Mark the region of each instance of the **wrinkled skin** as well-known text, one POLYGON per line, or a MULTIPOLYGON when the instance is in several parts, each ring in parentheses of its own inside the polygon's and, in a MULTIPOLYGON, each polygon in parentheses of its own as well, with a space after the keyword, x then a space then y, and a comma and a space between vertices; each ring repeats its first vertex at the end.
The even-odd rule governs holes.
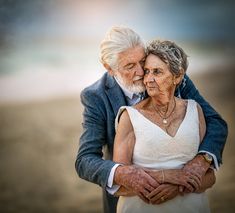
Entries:
MULTIPOLYGON (((202 178, 206 173, 210 166, 211 165, 207 162, 205 160, 201 155, 198 155, 195 157, 190 161, 183 167, 183 171, 184 171, 189 174, 193 174, 197 176, 202 180, 202 178)), ((190 191, 186 188, 182 186, 180 186, 179 189, 180 192, 189 193, 190 191)), ((195 190, 197 190, 196 188, 195 190)))
POLYGON ((149 193, 159 186, 159 183, 155 180, 142 169, 134 166, 118 166, 115 172, 115 178, 114 180, 116 184, 124 186, 125 188, 130 190, 139 196, 144 202, 149 203, 149 200, 145 197, 147 197, 149 193))
POLYGON ((151 204, 160 204, 167 201, 172 199, 176 197, 178 194, 178 187, 177 185, 169 184, 161 184, 161 185, 152 191, 147 197, 149 200, 151 204), (164 200, 160 199, 163 198, 164 198, 164 200))
MULTIPOLYGON (((200 176, 198 174, 194 173, 195 174, 185 172, 185 171, 178 169, 171 169, 167 170, 164 170, 164 183, 169 183, 175 185, 180 185, 185 187, 188 191, 192 192, 200 189, 202 180, 200 176)), ((162 178, 162 174, 161 171, 148 170, 144 170, 149 174, 155 179, 161 182, 162 178)))

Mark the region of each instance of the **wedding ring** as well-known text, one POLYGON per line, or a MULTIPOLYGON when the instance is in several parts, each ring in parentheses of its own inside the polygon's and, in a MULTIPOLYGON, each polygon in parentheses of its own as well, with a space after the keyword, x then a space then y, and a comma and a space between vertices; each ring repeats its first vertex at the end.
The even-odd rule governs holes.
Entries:
POLYGON ((161 201, 163 202, 165 200, 164 197, 161 197, 161 201))

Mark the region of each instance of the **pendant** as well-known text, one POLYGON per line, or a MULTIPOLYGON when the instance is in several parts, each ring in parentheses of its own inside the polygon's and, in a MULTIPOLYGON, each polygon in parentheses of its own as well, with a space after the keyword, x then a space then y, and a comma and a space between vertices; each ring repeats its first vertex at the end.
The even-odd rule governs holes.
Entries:
POLYGON ((162 122, 164 123, 162 124, 167 124, 167 120, 164 118, 162 122))

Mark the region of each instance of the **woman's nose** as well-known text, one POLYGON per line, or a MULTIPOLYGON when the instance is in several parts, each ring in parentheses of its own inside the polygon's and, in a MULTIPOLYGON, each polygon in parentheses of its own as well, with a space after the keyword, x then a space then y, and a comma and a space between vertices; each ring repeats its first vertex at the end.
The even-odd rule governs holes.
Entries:
POLYGON ((146 82, 154 82, 155 80, 153 75, 149 73, 150 74, 147 74, 146 78, 146 82))

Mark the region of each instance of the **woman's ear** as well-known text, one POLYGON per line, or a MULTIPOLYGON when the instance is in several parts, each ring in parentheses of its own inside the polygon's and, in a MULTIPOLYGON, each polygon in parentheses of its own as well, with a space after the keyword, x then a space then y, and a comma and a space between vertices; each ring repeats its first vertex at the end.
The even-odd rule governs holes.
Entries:
POLYGON ((114 72, 112 68, 110 67, 111 66, 105 63, 104 65, 103 63, 103 65, 108 72, 111 76, 114 76, 114 72))
POLYGON ((174 83, 173 81, 174 85, 179 85, 181 82, 184 76, 184 71, 182 67, 178 76, 174 76, 174 83))

